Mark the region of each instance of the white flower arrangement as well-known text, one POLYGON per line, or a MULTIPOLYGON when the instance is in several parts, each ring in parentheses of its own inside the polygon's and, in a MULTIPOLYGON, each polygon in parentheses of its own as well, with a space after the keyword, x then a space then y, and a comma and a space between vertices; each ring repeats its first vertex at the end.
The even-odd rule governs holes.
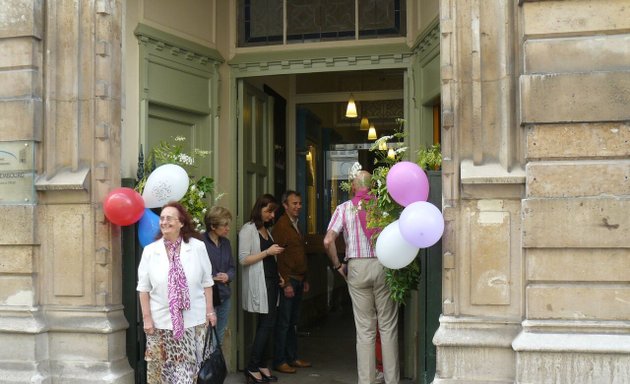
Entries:
POLYGON ((355 162, 351 167, 349 171, 349 173, 348 180, 351 181, 355 179, 358 173, 362 168, 361 164, 359 162, 355 162))
MULTIPOLYGON (((137 183, 136 190, 142 194, 147 178, 152 170, 150 168, 152 164, 157 164, 173 163, 185 168, 190 176, 190 168, 194 168, 196 165, 195 159, 201 159, 207 157, 211 152, 202 150, 194 148, 189 153, 184 152, 184 143, 187 137, 181 136, 177 136, 172 139, 174 143, 163 141, 153 148, 149 157, 150 161, 145 164, 145 176, 137 183)), ((206 176, 202 176, 197 179, 189 176, 190 181, 188 190, 180 202, 187 210, 191 215, 197 231, 203 231, 203 220, 208 207, 208 202, 205 196, 210 196, 214 189, 214 182, 212 178, 206 176)))
POLYGON ((193 166, 194 164, 194 158, 186 154, 185 154, 182 153, 177 156, 176 160, 179 162, 189 166, 193 166))

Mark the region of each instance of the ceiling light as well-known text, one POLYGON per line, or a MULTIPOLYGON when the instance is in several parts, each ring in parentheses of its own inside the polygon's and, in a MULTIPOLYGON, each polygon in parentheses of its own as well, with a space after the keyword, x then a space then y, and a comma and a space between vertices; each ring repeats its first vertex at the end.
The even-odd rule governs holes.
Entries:
POLYGON ((360 124, 360 130, 368 130, 370 125, 369 121, 367 117, 362 117, 360 124))
POLYGON ((371 124, 369 128, 368 135, 368 140, 376 140, 377 138, 377 134, 375 128, 373 124, 371 124))
POLYGON ((358 117, 356 105, 352 94, 350 94, 350 97, 348 102, 345 116, 349 118, 354 118, 358 117))

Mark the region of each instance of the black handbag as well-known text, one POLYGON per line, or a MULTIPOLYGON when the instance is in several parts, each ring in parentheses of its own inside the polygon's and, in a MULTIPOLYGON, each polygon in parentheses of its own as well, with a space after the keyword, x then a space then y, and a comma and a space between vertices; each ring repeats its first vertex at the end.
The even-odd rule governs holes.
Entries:
POLYGON ((203 355, 205 358, 200 367, 198 375, 197 384, 223 384, 227 374, 227 368, 215 328, 209 324, 205 340, 203 355))
POLYGON ((218 283, 215 282, 215 283, 212 288, 213 294, 213 306, 216 307, 221 305, 222 301, 220 297, 220 293, 218 287, 218 283))

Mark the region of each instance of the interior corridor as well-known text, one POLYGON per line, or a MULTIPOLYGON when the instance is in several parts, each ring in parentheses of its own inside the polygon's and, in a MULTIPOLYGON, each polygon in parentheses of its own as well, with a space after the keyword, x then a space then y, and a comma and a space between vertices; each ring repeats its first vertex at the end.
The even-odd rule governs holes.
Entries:
MULTIPOLYGON (((355 329, 350 300, 346 290, 345 295, 341 300, 341 304, 329 312, 325 320, 319 321, 310 329, 300 330, 299 346, 300 358, 313 362, 313 367, 300 369, 296 374, 284 374, 272 371, 279 379, 278 383, 285 384, 357 384, 355 341, 355 329)), ((245 383, 244 372, 240 371, 235 373, 230 373, 224 384, 245 383)), ((401 379, 400 383, 412 383, 414 381, 401 379)))

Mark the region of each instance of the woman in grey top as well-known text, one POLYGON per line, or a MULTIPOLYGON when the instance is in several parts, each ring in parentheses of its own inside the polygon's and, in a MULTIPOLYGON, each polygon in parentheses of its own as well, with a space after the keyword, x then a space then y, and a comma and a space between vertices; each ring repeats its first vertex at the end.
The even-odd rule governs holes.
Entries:
POLYGON ((264 194, 257 199, 251 212, 250 221, 243 226, 239 233, 239 262, 243 267, 242 290, 242 301, 243 309, 249 312, 258 313, 258 323, 250 358, 245 371, 247 383, 261 383, 271 381, 277 381, 277 377, 273 376, 263 359, 265 347, 275 325, 277 298, 280 281, 277 268, 276 256, 285 249, 274 243, 268 228, 273 222, 278 204, 275 198, 269 194, 264 194))

